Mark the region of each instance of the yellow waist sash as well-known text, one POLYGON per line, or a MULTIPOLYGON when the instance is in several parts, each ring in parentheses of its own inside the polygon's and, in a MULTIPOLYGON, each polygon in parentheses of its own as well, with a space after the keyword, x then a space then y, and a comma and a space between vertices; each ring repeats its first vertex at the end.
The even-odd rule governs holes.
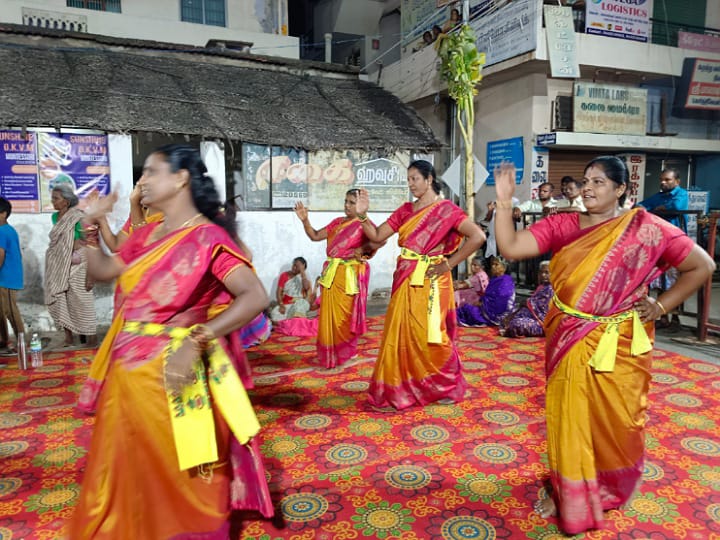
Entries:
POLYGON ((334 280, 337 271, 340 265, 345 265, 345 293, 349 295, 354 295, 359 293, 359 286, 356 266, 365 263, 352 259, 344 260, 346 259, 327 257, 328 264, 323 272, 319 282, 325 289, 330 288, 334 280))
POLYGON ((631 355, 636 356, 646 353, 652 349, 652 344, 636 310, 632 309, 613 316, 599 316, 581 312, 563 303, 555 294, 553 300, 555 304, 563 313, 582 319, 597 322, 606 325, 605 331, 599 341, 597 349, 587 363, 597 371, 604 372, 613 372, 616 359, 619 335, 619 324, 632 317, 633 321, 633 330, 631 344, 631 355))
MULTIPOLYGON (((440 293, 436 275, 431 280, 431 289, 428 301, 428 343, 442 343, 441 319, 440 293)), ((437 264, 445 260, 443 255, 434 256, 422 255, 403 247, 400 254, 400 258, 408 260, 413 260, 417 261, 416 266, 410 277, 410 285, 423 287, 426 277, 426 272, 431 264, 437 264)))
MULTIPOLYGON (((215 462, 218 458, 212 403, 216 405, 240 444, 245 444, 260 431, 260 426, 246 392, 229 358, 217 339, 211 341, 205 353, 208 360, 207 376, 203 360, 199 356, 194 364, 195 380, 179 393, 166 391, 173 433, 180 470, 215 462)), ((165 334, 170 338, 163 360, 164 371, 169 356, 180 348, 184 340, 191 333, 191 328, 171 327, 159 324, 134 322, 125 322, 123 330, 137 335, 154 336, 165 334)))

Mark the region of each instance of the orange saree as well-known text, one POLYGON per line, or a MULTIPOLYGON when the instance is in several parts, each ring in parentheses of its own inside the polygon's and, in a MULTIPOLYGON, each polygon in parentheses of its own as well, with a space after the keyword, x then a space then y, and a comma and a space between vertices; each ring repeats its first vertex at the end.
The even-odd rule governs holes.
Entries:
POLYGON ((328 369, 341 365, 356 355, 358 337, 366 331, 366 317, 367 299, 370 271, 367 262, 355 259, 355 250, 364 246, 368 241, 363 233, 360 222, 356 219, 337 218, 325 227, 328 234, 326 251, 328 259, 324 266, 320 282, 323 288, 319 314, 317 349, 320 362, 328 369))
POLYGON ((246 445, 240 444, 220 412, 213 393, 208 402, 212 410, 217 457, 215 462, 180 470, 167 395, 164 387, 163 368, 172 329, 185 328, 208 320, 208 314, 219 295, 224 292, 223 279, 240 265, 248 265, 226 232, 214 225, 201 225, 180 230, 168 238, 144 245, 156 225, 148 225, 131 236, 118 253, 128 266, 118 280, 123 303, 91 369, 92 378, 101 385, 96 420, 79 502, 69 528, 69 537, 74 539, 153 540, 160 538, 187 539, 228 539, 231 508, 258 510, 266 515, 272 515, 272 507, 256 438, 246 445), (153 333, 138 333, 137 325, 154 324, 160 331, 153 333))
POLYGON ((458 401, 463 397, 466 385, 454 340, 457 327, 452 277, 449 271, 434 280, 424 277, 428 264, 434 264, 457 250, 463 238, 455 229, 467 217, 462 210, 447 200, 441 200, 414 213, 412 203, 407 203, 394 212, 387 221, 391 228, 399 233, 399 244, 402 249, 393 278, 392 296, 388 307, 380 350, 370 384, 369 399, 371 405, 378 407, 391 406, 400 410, 416 404, 424 405, 443 399, 458 401))
POLYGON ((550 267, 551 281, 556 295, 545 318, 547 387, 546 412, 549 463, 553 497, 558 510, 561 529, 570 535, 603 526, 603 511, 619 507, 627 502, 638 485, 643 470, 644 434, 651 365, 653 323, 642 324, 633 309, 634 303, 647 294, 647 284, 665 268, 680 264, 692 248, 693 242, 679 229, 643 210, 635 210, 591 228, 579 229, 578 214, 560 214, 540 220, 530 228, 541 250, 554 252, 550 267))

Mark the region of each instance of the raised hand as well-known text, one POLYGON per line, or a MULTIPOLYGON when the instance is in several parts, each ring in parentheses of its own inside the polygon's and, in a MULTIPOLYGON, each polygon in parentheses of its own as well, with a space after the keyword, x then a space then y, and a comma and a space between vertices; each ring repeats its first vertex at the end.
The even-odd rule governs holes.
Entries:
POLYGON ((369 195, 368 191, 364 189, 360 189, 357 198, 355 209, 358 215, 366 215, 369 208, 369 195))
POLYGON ((494 175, 497 200, 502 201, 511 201, 515 190, 515 186, 516 170, 514 165, 508 162, 504 162, 494 169, 494 175))
POLYGON ((117 192, 113 192, 107 196, 101 196, 97 190, 91 191, 86 199, 87 204, 84 210, 85 217, 82 219, 87 222, 96 223, 105 217, 105 215, 112 211, 114 205, 118 198, 117 192))
POLYGON ((300 220, 304 222, 304 221, 308 219, 308 211, 306 207, 304 206, 302 202, 298 201, 297 201, 294 207, 294 211, 300 220))

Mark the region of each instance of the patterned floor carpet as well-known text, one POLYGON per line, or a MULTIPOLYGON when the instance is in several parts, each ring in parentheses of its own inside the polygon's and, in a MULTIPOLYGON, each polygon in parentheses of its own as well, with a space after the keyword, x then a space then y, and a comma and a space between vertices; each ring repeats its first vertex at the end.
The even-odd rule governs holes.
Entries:
MULTIPOLYGON (((269 522, 252 515, 236 515, 235 524, 242 538, 263 540, 393 539, 564 539, 552 519, 545 520, 532 512, 532 504, 542 492, 546 468, 543 414, 544 388, 540 340, 508 340, 487 329, 461 329, 460 344, 470 389, 465 402, 453 405, 436 404, 399 413, 382 413, 367 407, 365 396, 380 338, 382 319, 376 318, 362 344, 359 358, 341 369, 321 370, 315 363, 312 339, 276 336, 250 353, 257 386, 250 394, 263 427, 262 446, 278 516, 269 522)), ((637 540, 720 539, 720 367, 661 351, 656 351, 644 480, 639 493, 625 510, 607 512, 607 528, 577 538, 637 540)), ((73 510, 77 497, 93 419, 78 414, 72 407, 91 358, 86 351, 48 356, 43 368, 21 373, 12 366, 0 369, 0 539, 54 539, 73 510)))

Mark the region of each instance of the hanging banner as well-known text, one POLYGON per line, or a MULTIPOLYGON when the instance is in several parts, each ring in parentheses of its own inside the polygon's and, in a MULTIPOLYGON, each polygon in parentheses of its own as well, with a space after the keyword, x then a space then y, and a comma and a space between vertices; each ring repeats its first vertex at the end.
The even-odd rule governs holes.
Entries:
POLYGON ((12 205, 12 211, 19 213, 35 213, 40 211, 36 146, 36 134, 32 132, 23 133, 19 131, 0 131, 0 195, 9 201, 12 205))
POLYGON ((586 2, 586 33, 643 42, 648 42, 651 29, 650 18, 653 12, 653 0, 592 0, 586 2))
POLYGON ((544 5, 547 44, 551 69, 551 76, 557 78, 580 78, 580 72, 576 49, 576 40, 572 10, 570 6, 558 6, 544 5))
POLYGON ((646 154, 642 153, 627 153, 618 155, 625 163, 628 169, 629 177, 629 185, 627 189, 627 195, 625 203, 625 208, 631 208, 640 201, 644 200, 644 185, 646 169, 646 154))
POLYGON ((580 133, 608 133, 642 135, 646 135, 647 103, 647 89, 626 86, 576 82, 574 86, 574 97, 573 101, 574 113, 573 120, 574 131, 580 133))
POLYGON ((407 166, 410 156, 402 151, 392 155, 383 155, 376 152, 350 151, 343 152, 331 151, 318 151, 310 154, 309 170, 313 171, 313 179, 308 178, 309 204, 311 210, 343 211, 345 194, 350 189, 357 188, 366 189, 369 193, 371 202, 370 207, 371 211, 392 211, 410 199, 407 184, 407 166))
POLYGON ((39 166, 41 205, 42 211, 54 211, 51 201, 51 192, 56 185, 68 185, 82 201, 94 190, 106 196, 110 191, 110 173, 107 135, 99 133, 61 133, 37 132, 37 151, 39 166))

